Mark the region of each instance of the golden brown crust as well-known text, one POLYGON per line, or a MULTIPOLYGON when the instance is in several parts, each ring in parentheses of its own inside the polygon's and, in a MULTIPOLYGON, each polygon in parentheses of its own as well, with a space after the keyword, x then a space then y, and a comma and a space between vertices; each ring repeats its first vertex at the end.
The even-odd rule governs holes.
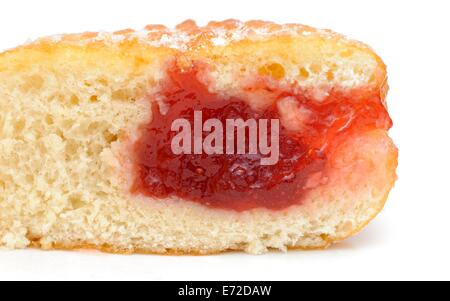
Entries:
MULTIPOLYGON (((73 44, 94 43, 102 41, 120 43, 124 41, 138 40, 141 42, 156 46, 164 46, 172 48, 179 48, 184 45, 176 42, 182 42, 190 51, 200 48, 207 47, 212 44, 224 45, 230 42, 234 42, 242 40, 257 40, 263 38, 274 36, 319 36, 326 39, 342 40, 343 36, 330 30, 322 30, 299 24, 284 24, 282 25, 271 22, 255 20, 244 22, 238 20, 231 19, 220 22, 213 21, 204 26, 199 26, 192 20, 187 20, 181 23, 172 29, 162 25, 148 25, 142 30, 127 29, 114 32, 112 34, 103 32, 88 32, 77 34, 68 34, 49 37, 38 40, 38 42, 49 41, 73 44)), ((368 47, 365 45, 356 41, 351 42, 360 47, 368 47)))
POLYGON ((60 51, 70 53, 79 51, 92 53, 105 52, 102 61, 110 64, 109 60, 133 60, 135 70, 148 64, 148 50, 176 60, 180 66, 188 68, 194 61, 199 60, 211 65, 225 65, 229 63, 238 61, 242 64, 247 64, 253 59, 255 51, 264 51, 274 57, 282 58, 287 64, 301 64, 305 62, 323 64, 323 58, 338 54, 344 59, 353 52, 370 58, 376 62, 374 70, 366 85, 379 92, 383 101, 387 92, 387 83, 386 66, 377 54, 370 48, 361 42, 349 39, 330 30, 317 29, 299 24, 278 24, 262 21, 253 21, 243 22, 236 20, 227 20, 220 22, 211 22, 205 26, 198 26, 193 20, 188 20, 171 29, 161 25, 148 25, 142 30, 125 29, 111 33, 103 32, 89 32, 78 34, 66 34, 42 38, 29 44, 0 54, 0 71, 5 68, 14 66, 2 66, 1 57, 18 54, 19 60, 15 63, 17 67, 24 66, 60 51), (108 58, 108 53, 115 54, 115 57, 108 58), (19 56, 26 51, 26 55, 19 56))

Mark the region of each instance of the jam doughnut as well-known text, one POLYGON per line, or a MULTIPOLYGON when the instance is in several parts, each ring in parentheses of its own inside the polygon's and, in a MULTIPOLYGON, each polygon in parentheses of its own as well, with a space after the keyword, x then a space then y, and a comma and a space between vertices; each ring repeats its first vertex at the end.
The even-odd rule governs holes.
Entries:
POLYGON ((187 21, 172 29, 159 25, 150 25, 139 31, 129 29, 111 33, 85 33, 46 37, 0 54, 0 246, 11 248, 39 247, 45 249, 65 249, 90 248, 119 253, 206 254, 234 250, 257 254, 272 250, 323 248, 358 232, 381 210, 396 179, 397 150, 387 132, 392 126, 385 99, 388 87, 385 64, 369 47, 328 30, 321 30, 298 24, 279 25, 271 22, 226 20, 198 27, 193 21, 187 21))

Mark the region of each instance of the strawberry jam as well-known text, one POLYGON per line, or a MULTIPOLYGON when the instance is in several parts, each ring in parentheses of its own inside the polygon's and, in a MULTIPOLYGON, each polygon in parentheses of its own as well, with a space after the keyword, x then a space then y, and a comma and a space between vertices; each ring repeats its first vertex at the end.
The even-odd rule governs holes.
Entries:
MULTIPOLYGON (((200 68, 194 68, 183 71, 176 67, 168 69, 168 80, 164 83, 160 92, 151 99, 152 120, 141 127, 140 137, 134 145, 134 165, 135 177, 131 192, 159 199, 174 197, 202 204, 209 207, 240 211, 258 208, 277 210, 301 203, 307 192, 317 186, 326 184, 327 162, 338 144, 352 133, 365 131, 377 128, 388 129, 391 125, 391 121, 377 93, 357 91, 343 93, 331 90, 328 97, 320 102, 307 97, 307 93, 293 93, 258 83, 255 89, 261 89, 271 98, 271 102, 262 108, 254 108, 243 98, 232 97, 228 98, 209 92, 207 87, 196 78, 200 68), (250 154, 250 130, 246 128, 245 153, 239 153, 236 145, 226 151, 208 154, 202 149, 194 150, 196 143, 194 136, 188 143, 193 150, 189 153, 173 153, 172 142, 179 132, 173 129, 173 123, 181 118, 191 124, 193 134, 198 112, 200 112, 203 122, 210 119, 219 120, 226 127, 227 120, 281 120, 278 133, 278 158, 273 165, 263 165, 261 160, 268 157, 259 150, 250 154), (279 104, 283 99, 287 99, 308 116, 297 130, 287 127, 280 113, 279 104)), ((227 145, 228 134, 224 133, 215 140, 214 146, 227 145)), ((273 127, 267 126, 268 143, 274 134, 273 127)), ((211 131, 201 131, 200 136, 205 140, 211 131)), ((230 134, 236 138, 237 132, 230 134)))

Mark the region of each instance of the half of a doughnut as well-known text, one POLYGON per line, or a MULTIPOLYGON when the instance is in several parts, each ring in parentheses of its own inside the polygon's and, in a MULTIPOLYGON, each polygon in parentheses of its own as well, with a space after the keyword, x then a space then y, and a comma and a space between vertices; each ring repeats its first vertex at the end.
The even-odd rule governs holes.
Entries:
POLYGON ((44 249, 89 247, 114 252, 205 254, 233 250, 262 253, 270 249, 307 248, 322 248, 358 232, 381 210, 396 177, 397 150, 387 133, 392 124, 384 101, 387 89, 385 64, 369 47, 331 32, 300 25, 279 25, 261 21, 243 22, 231 20, 199 27, 189 20, 172 30, 162 26, 149 26, 143 31, 126 30, 114 33, 88 33, 44 38, 32 43, 0 54, 0 246, 11 248, 39 247, 44 249), (195 110, 203 111, 203 117, 221 119, 278 119, 280 123, 280 159, 273 165, 261 166, 261 155, 217 154, 173 154, 167 151, 171 136, 170 122, 181 116, 191 120, 195 110))

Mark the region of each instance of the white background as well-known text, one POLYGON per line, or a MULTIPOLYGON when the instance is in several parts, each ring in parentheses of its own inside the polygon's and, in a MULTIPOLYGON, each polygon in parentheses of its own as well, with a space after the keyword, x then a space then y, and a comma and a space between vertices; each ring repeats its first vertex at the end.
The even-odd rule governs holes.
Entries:
POLYGON ((229 18, 270 20, 282 23, 295 22, 322 28, 329 28, 370 44, 385 61, 388 66, 390 89, 388 100, 390 113, 395 123, 391 133, 400 151, 398 174, 399 178, 383 212, 359 235, 324 251, 300 251, 253 256, 238 253, 203 257, 129 256, 103 254, 95 252, 48 252, 32 250, 20 251, 0 251, 0 280, 41 279, 77 279, 203 280, 339 280, 450 279, 450 199, 449 195, 450 147, 450 96, 450 5, 449 1, 298 1, 271 0, 173 1, 166 0, 152 1, 139 0, 105 1, 50 1, 46 0, 34 1, 4 0, 0 12, 0 49, 7 49, 39 36, 63 33, 104 30, 111 31, 126 28, 141 28, 148 24, 162 23, 171 27, 190 17, 202 25, 211 20, 221 20, 229 18))

